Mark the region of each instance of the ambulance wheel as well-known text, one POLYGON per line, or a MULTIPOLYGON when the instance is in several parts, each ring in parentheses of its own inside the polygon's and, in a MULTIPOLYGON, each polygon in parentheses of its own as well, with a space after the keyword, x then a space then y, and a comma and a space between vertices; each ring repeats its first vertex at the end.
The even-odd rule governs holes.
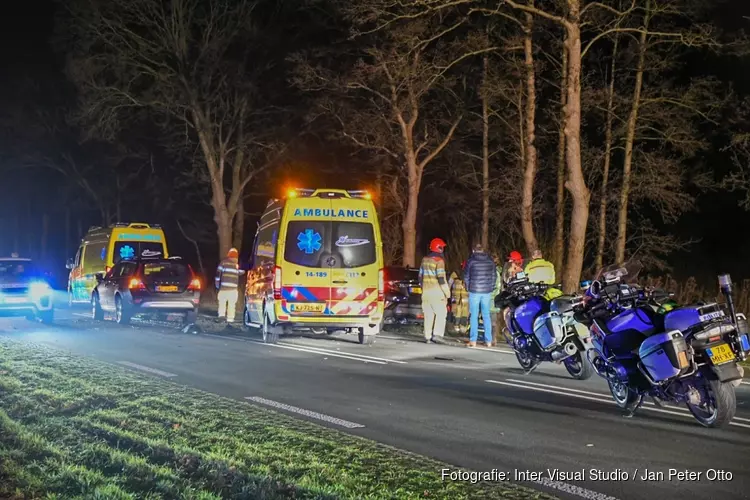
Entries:
POLYGON ((360 344, 365 345, 371 345, 374 343, 375 339, 375 335, 365 335, 365 329, 363 328, 359 328, 358 331, 358 339, 360 344))
POLYGON ((262 328, 262 338, 264 343, 273 344, 278 343, 279 337, 278 332, 275 327, 271 325, 269 316, 265 312, 262 328))
POLYGON ((247 308, 247 306, 245 306, 243 313, 243 326, 245 329, 249 329, 252 325, 251 326, 250 314, 247 308))
POLYGON ((98 294, 94 293, 92 296, 91 305, 92 303, 92 319, 100 321, 104 320, 104 313, 99 300, 98 294))

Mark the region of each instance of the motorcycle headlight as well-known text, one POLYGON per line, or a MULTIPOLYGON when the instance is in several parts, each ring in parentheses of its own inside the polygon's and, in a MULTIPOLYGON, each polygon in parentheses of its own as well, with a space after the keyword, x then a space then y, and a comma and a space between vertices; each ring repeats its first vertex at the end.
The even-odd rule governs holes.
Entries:
POLYGON ((30 295, 33 300, 38 300, 51 294, 51 288, 47 283, 43 282, 35 282, 30 284, 29 291, 30 295))

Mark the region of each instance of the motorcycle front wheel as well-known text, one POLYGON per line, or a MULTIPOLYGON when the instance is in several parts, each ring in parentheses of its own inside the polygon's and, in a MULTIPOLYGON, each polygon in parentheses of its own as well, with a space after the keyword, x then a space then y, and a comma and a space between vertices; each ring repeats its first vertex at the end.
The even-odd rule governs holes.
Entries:
POLYGON ((586 357, 584 351, 579 351, 575 354, 565 359, 564 362, 565 368, 572 377, 577 380, 585 380, 590 378, 593 372, 593 369, 590 363, 586 357))
POLYGON ((734 387, 731 382, 727 382, 723 383, 713 378, 701 377, 696 379, 696 383, 695 387, 701 394, 701 403, 697 405, 693 405, 688 402, 687 406, 689 410, 700 424, 710 428, 725 427, 731 422, 736 413, 736 395, 734 387))
POLYGON ((639 396, 637 392, 632 389, 624 382, 617 380, 608 379, 609 387, 614 400, 618 407, 631 412, 635 409, 639 402, 639 396))

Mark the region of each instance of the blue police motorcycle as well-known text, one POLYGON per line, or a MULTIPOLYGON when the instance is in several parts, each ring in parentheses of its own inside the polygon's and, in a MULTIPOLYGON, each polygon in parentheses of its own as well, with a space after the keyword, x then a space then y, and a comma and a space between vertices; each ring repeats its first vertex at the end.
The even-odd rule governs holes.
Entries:
POLYGON ((632 416, 643 403, 646 396, 650 396, 658 407, 663 402, 685 404, 698 422, 707 427, 721 427, 729 424, 736 413, 735 387, 741 381, 742 371, 737 362, 746 359, 750 350, 747 319, 734 311, 731 292, 731 281, 728 276, 720 277, 721 288, 727 298, 727 305, 713 303, 674 307, 670 294, 660 290, 648 289, 634 284, 642 265, 633 260, 622 267, 611 266, 602 270, 588 288, 584 302, 577 315, 578 319, 589 326, 593 347, 588 352, 588 358, 597 374, 606 379, 615 403, 632 416))
POLYGON ((503 332, 507 342, 514 351, 519 363, 527 374, 537 368, 541 362, 551 362, 562 363, 573 378, 583 380, 590 378, 593 371, 585 353, 591 346, 588 328, 575 320, 575 308, 582 303, 583 296, 560 296, 550 300, 544 297, 547 290, 555 287, 541 283, 531 283, 524 273, 519 273, 516 278, 507 284, 505 290, 496 298, 496 305, 502 309, 507 308, 506 321, 506 328, 503 332))

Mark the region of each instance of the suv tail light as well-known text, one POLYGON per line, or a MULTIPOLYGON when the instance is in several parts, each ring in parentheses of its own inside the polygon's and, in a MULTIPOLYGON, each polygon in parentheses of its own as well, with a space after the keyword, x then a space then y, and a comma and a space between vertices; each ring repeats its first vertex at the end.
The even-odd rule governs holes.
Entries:
POLYGON ((282 271, 280 267, 276 266, 273 273, 273 291, 275 300, 281 300, 282 296, 281 290, 282 288, 282 271))
POLYGON ((383 302, 385 297, 385 282, 384 269, 380 269, 378 273, 378 301, 383 302))
POLYGON ((129 289, 132 290, 145 290, 145 286, 141 279, 139 278, 132 278, 129 283, 129 289))
POLYGON ((200 291, 201 289, 201 283, 200 279, 196 278, 195 278, 193 279, 192 279, 188 287, 189 292, 190 291, 200 291))

